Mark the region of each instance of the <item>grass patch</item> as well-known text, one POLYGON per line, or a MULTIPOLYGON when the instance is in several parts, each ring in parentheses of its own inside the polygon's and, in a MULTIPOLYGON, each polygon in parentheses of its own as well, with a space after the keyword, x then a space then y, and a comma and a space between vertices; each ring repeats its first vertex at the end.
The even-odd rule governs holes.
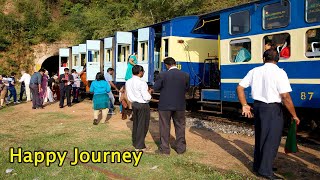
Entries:
POLYGON ((60 113, 56 112, 47 112, 45 113, 41 113, 39 116, 39 118, 54 120, 58 119, 65 120, 71 119, 75 117, 74 116, 59 112, 60 113))
MULTIPOLYGON (((22 115, 18 113, 18 109, 11 108, 10 112, 2 112, 7 117, 6 121, 11 121, 14 123, 4 123, 0 135, 0 145, 1 149, 0 156, 0 179, 100 179, 104 179, 108 178, 104 173, 98 170, 93 170, 84 165, 70 166, 70 162, 74 157, 74 147, 78 147, 80 151, 128 151, 133 151, 130 130, 123 130, 119 131, 114 129, 108 124, 93 126, 91 120, 80 120, 76 118, 85 118, 58 112, 40 112, 36 114, 28 113, 22 115), (68 151, 68 158, 63 167, 58 167, 58 163, 54 163, 50 167, 46 167, 42 164, 35 168, 33 164, 13 163, 9 163, 9 155, 8 151, 9 147, 21 147, 25 150, 35 151, 40 150, 68 151), (11 174, 5 174, 5 170, 9 168, 15 169, 11 174), (17 114, 17 116, 9 116, 13 113, 17 114)), ((234 172, 225 172, 197 162, 198 158, 203 155, 192 152, 188 152, 184 155, 178 155, 172 152, 171 156, 167 157, 154 154, 144 154, 138 167, 133 167, 133 164, 117 163, 116 164, 106 163, 89 164, 98 168, 107 170, 120 175, 134 179, 245 179, 244 177, 234 172)), ((147 141, 147 145, 156 149, 156 143, 147 141)))

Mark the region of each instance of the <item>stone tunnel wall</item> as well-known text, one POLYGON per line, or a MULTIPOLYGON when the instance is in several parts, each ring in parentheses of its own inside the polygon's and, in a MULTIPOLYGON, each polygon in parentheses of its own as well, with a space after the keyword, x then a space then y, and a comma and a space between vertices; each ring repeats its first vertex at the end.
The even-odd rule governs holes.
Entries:
POLYGON ((61 42, 55 42, 57 43, 46 44, 48 43, 43 43, 33 46, 33 53, 35 58, 34 63, 34 70, 37 71, 41 68, 42 63, 47 59, 52 56, 58 56, 59 54, 59 48, 63 48, 70 47, 71 45, 71 43, 61 42))

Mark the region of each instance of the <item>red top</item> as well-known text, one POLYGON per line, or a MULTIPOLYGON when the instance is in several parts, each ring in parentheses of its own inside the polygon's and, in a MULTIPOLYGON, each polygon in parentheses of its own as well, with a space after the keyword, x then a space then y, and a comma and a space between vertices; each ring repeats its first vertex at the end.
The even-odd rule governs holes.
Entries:
POLYGON ((280 57, 287 58, 291 57, 290 56, 290 51, 289 47, 286 47, 282 49, 280 53, 280 57))

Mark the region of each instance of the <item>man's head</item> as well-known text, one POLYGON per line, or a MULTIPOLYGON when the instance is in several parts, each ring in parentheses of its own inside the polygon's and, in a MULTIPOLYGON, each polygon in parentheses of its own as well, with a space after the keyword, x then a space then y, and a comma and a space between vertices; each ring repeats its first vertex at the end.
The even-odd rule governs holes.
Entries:
POLYGON ((107 70, 107 74, 108 73, 111 75, 113 75, 114 71, 114 69, 112 68, 108 68, 107 70))
POLYGON ((16 74, 15 72, 12 72, 11 75, 12 76, 14 77, 16 74))
POLYGON ((272 42, 270 41, 266 41, 265 44, 265 51, 271 49, 272 45, 272 42))
POLYGON ((164 63, 167 69, 169 69, 174 66, 176 66, 176 61, 171 57, 166 58, 164 59, 164 63))
POLYGON ((3 78, 1 74, 0 76, 0 80, 4 79, 3 78))
POLYGON ((64 71, 65 74, 68 74, 69 72, 69 68, 65 68, 64 71))
POLYGON ((22 75, 26 73, 25 72, 23 69, 21 72, 22 75))
POLYGON ((264 64, 265 63, 277 63, 279 60, 279 55, 277 51, 273 49, 268 49, 270 50, 266 50, 263 55, 264 64))
POLYGON ((41 68, 38 72, 43 76, 44 72, 45 74, 45 69, 41 68))
POLYGON ((76 73, 77 72, 74 68, 73 70, 72 68, 71 73, 76 73))
POLYGON ((135 65, 132 69, 132 74, 141 78, 142 78, 144 74, 144 70, 142 66, 138 65, 135 65))

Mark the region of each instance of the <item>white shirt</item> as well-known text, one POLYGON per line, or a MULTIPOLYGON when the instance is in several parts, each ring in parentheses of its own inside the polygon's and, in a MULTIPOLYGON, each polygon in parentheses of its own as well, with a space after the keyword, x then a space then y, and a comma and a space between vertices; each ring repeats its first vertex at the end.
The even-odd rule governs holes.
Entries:
POLYGON ((126 89, 128 100, 131 102, 143 103, 147 103, 150 101, 151 97, 150 93, 148 91, 148 87, 147 83, 143 81, 140 77, 133 75, 133 77, 126 82, 126 89))
POLYGON ((19 81, 19 82, 23 82, 27 85, 28 84, 30 84, 31 76, 29 74, 25 73, 24 73, 19 81))
POLYGON ((109 82, 112 81, 113 81, 113 79, 111 75, 107 72, 105 75, 105 80, 109 82))
POLYGON ((288 77, 284 70, 279 68, 276 64, 270 63, 265 63, 263 66, 257 67, 249 71, 247 75, 244 78, 239 84, 241 86, 245 88, 251 86, 251 90, 252 98, 255 100, 261 101, 267 103, 281 103, 281 98, 280 94, 287 93, 292 91, 288 77))
POLYGON ((72 87, 80 87, 81 83, 81 80, 78 73, 72 73, 72 75, 74 79, 74 85, 73 83, 72 87))
POLYGON ((177 69, 177 67, 176 66, 171 66, 173 67, 169 68, 168 72, 169 71, 173 69, 177 69))

